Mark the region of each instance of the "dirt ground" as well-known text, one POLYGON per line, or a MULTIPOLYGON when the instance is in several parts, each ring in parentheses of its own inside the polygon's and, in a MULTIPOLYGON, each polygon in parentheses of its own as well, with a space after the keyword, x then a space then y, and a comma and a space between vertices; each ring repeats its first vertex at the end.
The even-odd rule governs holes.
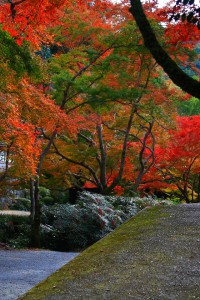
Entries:
POLYGON ((156 207, 144 210, 103 239, 86 250, 65 266, 30 291, 25 295, 19 298, 21 300, 43 299, 44 300, 71 300, 75 299, 86 300, 118 299, 153 300, 177 300, 200 299, 200 204, 192 204, 167 207, 156 207))

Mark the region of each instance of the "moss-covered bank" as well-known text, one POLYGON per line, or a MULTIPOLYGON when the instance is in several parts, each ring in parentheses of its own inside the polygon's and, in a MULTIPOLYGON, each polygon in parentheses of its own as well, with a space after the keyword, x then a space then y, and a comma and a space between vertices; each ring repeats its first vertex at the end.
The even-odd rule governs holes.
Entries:
POLYGON ((41 299, 55 300, 92 299, 163 299, 200 299, 200 270, 199 266, 200 256, 199 252, 200 240, 200 206, 197 204, 193 205, 184 205, 168 207, 157 207, 146 209, 120 227, 112 233, 83 252, 76 258, 42 282, 26 294, 18 299, 24 300, 41 299))

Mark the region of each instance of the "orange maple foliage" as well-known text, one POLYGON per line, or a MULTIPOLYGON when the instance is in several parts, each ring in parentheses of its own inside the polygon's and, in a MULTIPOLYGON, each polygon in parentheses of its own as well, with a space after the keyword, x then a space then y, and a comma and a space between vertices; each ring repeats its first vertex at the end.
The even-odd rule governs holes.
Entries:
POLYGON ((43 145, 43 143, 40 137, 44 131, 46 136, 54 130, 60 132, 65 128, 71 128, 71 119, 66 117, 65 113, 50 99, 42 93, 42 91, 37 89, 37 86, 32 85, 27 79, 23 79, 16 85, 11 84, 7 85, 7 90, 6 94, 1 93, 1 99, 2 103, 1 112, 4 121, 1 125, 1 142, 6 145, 9 145, 12 141, 12 146, 10 149, 10 160, 12 161, 11 165, 15 164, 18 166, 16 174, 26 176, 36 175, 36 172, 38 159, 43 145))
MULTIPOLYGON (((66 149, 63 145, 62 138, 57 142, 66 155, 70 154, 81 156, 73 153, 75 146, 86 159, 90 149, 87 144, 82 143, 79 150, 77 136, 82 131, 88 131, 96 137, 94 143, 98 144, 96 133, 98 114, 91 112, 90 108, 84 109, 78 109, 88 96, 86 89, 76 91, 77 78, 82 78, 81 75, 92 77, 94 72, 98 75, 92 83, 88 81, 87 88, 99 85, 101 94, 95 95, 98 102, 107 97, 106 93, 102 92, 101 87, 108 88, 113 92, 119 92, 124 89, 133 89, 132 98, 127 100, 125 95, 117 98, 119 104, 115 104, 116 112, 108 108, 109 113, 102 114, 103 137, 110 156, 110 168, 107 175, 107 183, 113 182, 119 167, 120 154, 122 150, 122 140, 116 138, 115 130, 110 130, 110 127, 115 126, 117 131, 127 125, 127 119, 132 103, 136 101, 138 114, 143 114, 144 121, 152 104, 160 106, 165 112, 169 112, 171 103, 170 94, 172 90, 165 81, 163 89, 158 89, 156 85, 148 81, 152 71, 155 80, 160 78, 160 72, 158 68, 154 71, 156 66, 150 55, 143 46, 141 37, 134 28, 134 34, 132 24, 126 24, 132 19, 127 9, 127 0, 120 4, 113 4, 107 1, 101 1, 89 2, 80 0, 75 2, 69 1, 47 0, 43 1, 15 0, 12 7, 7 1, 0 2, 0 21, 3 25, 3 30, 7 30, 19 44, 24 39, 30 41, 34 48, 44 45, 51 46, 57 44, 58 50, 53 58, 56 68, 55 74, 53 68, 47 71, 48 75, 45 79, 47 86, 53 86, 52 90, 43 90, 41 84, 31 82, 27 77, 16 83, 12 80, 8 83, 7 87, 6 104, 4 108, 6 123, 2 126, 4 134, 2 138, 7 144, 14 136, 14 142, 12 148, 13 153, 23 153, 24 161, 30 162, 30 173, 35 175, 39 158, 54 133, 56 138, 67 137, 69 144, 66 149), (54 78, 59 72, 69 78, 64 77, 57 88, 57 93, 61 87, 63 91, 57 103, 53 100, 56 88, 54 78), (28 138, 30 142, 28 147, 25 147, 28 138), (117 56, 113 59, 109 59, 112 54, 117 56), (145 86, 149 84, 149 91, 145 86), (70 54, 66 59, 66 53, 70 54), (129 102, 126 107, 125 102, 129 102)), ((133 155, 139 154, 127 146, 127 156, 125 161, 123 181, 134 181, 137 172, 133 155)), ((180 28, 177 32, 178 40, 188 40, 193 34, 188 30, 183 35, 180 28)), ((154 6, 146 4, 149 16, 160 21, 160 15, 154 13, 154 6)), ((144 126, 146 121, 141 125, 138 117, 136 117, 136 127, 131 129, 130 134, 135 135, 140 130, 139 125, 144 126)), ((170 27, 166 34, 174 46, 176 37, 170 27)), ((77 172, 78 166, 70 166, 72 173, 77 172)), ((97 162, 92 157, 92 163, 98 168, 97 162)), ((114 100, 114 95, 110 99, 108 94, 108 101, 114 100)), ((142 141, 142 132, 138 136, 142 141)), ((196 34, 192 39, 196 40, 196 34)))
POLYGON ((3 24, 3 29, 9 32, 16 40, 20 45, 24 39, 29 41, 34 45, 38 47, 43 43, 53 42, 56 32, 49 30, 59 26, 63 26, 63 21, 67 16, 70 11, 71 16, 70 21, 72 25, 77 14, 81 17, 82 21, 91 19, 90 15, 93 16, 93 26, 96 27, 99 22, 101 12, 106 10, 106 8, 112 4, 107 1, 99 0, 94 3, 95 4, 85 1, 81 1, 81 0, 74 2, 67 0, 62 1, 54 0, 21 0, 17 1, 4 1, 0 3, 0 23, 3 24))

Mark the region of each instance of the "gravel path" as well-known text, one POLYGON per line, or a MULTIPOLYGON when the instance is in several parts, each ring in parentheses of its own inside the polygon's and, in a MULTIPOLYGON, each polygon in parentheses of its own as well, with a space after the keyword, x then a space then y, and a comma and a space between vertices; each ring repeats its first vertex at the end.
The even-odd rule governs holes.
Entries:
POLYGON ((26 211, 9 210, 0 210, 0 215, 9 215, 24 216, 29 216, 30 214, 30 212, 26 211))
POLYGON ((78 253, 55 252, 53 251, 32 251, 4 250, 0 250, 0 300, 14 300, 51 274, 78 255, 78 253))

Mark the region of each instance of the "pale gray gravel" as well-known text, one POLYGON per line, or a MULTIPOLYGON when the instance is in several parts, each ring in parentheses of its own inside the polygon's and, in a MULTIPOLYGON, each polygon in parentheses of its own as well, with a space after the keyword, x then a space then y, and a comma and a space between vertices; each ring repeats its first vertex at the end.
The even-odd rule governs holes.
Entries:
POLYGON ((0 215, 8 215, 23 216, 29 216, 30 214, 30 212, 26 211, 9 210, 0 210, 0 215))
POLYGON ((78 255, 78 253, 57 252, 53 251, 33 251, 25 250, 21 251, 15 250, 0 250, 0 300, 15 300, 45 278, 78 255))

